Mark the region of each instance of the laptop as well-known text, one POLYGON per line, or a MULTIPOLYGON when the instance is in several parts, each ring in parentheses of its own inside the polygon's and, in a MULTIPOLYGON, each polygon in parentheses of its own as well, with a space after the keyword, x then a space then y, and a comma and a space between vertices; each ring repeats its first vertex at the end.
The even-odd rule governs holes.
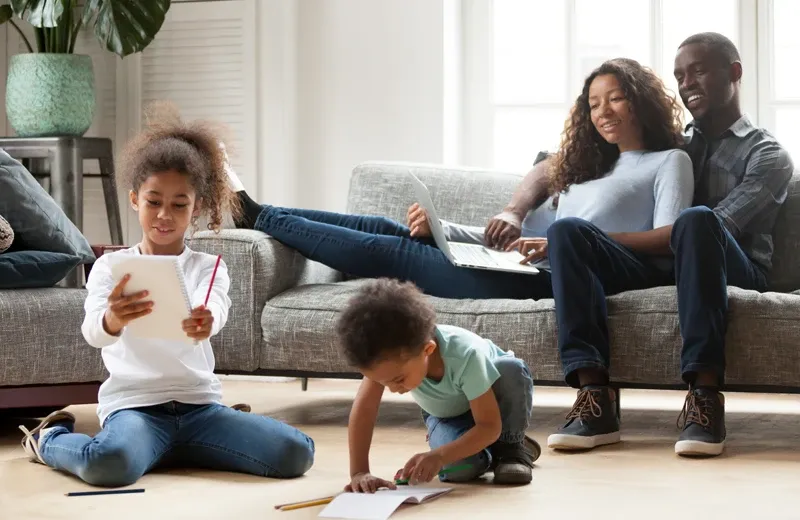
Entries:
POLYGON ((519 263, 526 258, 516 250, 508 252, 494 250, 481 245, 447 241, 444 231, 427 188, 414 174, 410 174, 418 202, 427 212, 433 237, 437 246, 453 264, 460 267, 527 274, 538 274, 539 270, 532 265, 519 263))

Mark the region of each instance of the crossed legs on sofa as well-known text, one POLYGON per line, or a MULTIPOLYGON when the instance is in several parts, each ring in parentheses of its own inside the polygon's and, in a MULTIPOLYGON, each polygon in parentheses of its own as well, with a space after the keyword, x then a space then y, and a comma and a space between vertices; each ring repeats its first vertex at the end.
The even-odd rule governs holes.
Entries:
POLYGON ((690 388, 677 424, 682 431, 674 450, 681 455, 719 455, 723 451, 726 434, 724 418, 724 396, 718 391, 724 379, 724 340, 727 322, 727 285, 761 291, 766 290, 766 279, 763 273, 744 253, 716 215, 709 208, 697 207, 683 211, 672 228, 670 245, 674 255, 674 276, 668 258, 647 257, 622 246, 596 227, 580 219, 565 219, 555 222, 548 231, 548 244, 559 333, 558 340, 565 378, 569 385, 579 389, 578 396, 565 424, 547 440, 553 449, 585 449, 620 441, 620 428, 618 395, 609 385, 610 349, 605 296, 625 291, 676 283, 678 295, 678 311, 682 339, 681 376, 690 388))

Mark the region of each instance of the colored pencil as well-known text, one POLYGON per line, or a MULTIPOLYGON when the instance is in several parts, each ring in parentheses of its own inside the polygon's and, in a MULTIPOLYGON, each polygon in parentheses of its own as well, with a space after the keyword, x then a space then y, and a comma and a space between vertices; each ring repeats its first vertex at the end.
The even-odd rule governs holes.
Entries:
POLYGON ((324 505, 330 503, 336 496, 330 496, 316 499, 292 503, 276 505, 274 508, 283 511, 288 511, 302 508, 311 507, 319 505, 324 505))
MULTIPOLYGON (((454 472, 462 470, 469 469, 472 467, 470 464, 461 464, 463 465, 454 466, 441 470, 437 475, 442 476, 454 472)), ((409 479, 396 479, 395 482, 396 485, 408 485, 409 479)))
POLYGON ((137 489, 130 489, 108 490, 102 490, 66 493, 66 496, 70 497, 83 496, 104 495, 117 494, 123 494, 142 493, 146 490, 142 488, 137 489))
POLYGON ((204 307, 207 306, 215 278, 221 259, 221 255, 218 255, 217 258, 214 270, 213 271, 211 279, 205 299, 204 307))

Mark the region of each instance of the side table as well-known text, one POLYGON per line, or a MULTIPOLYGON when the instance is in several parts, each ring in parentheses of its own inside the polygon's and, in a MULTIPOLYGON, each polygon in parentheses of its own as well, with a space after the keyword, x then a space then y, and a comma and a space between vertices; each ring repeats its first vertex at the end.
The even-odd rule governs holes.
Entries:
POLYGON ((50 163, 49 173, 30 171, 37 178, 50 177, 50 193, 53 198, 79 230, 83 231, 83 178, 88 177, 101 177, 111 240, 112 244, 119 245, 123 244, 123 238, 119 204, 114 169, 113 149, 111 140, 106 138, 68 137, 23 138, 13 137, 0 137, 0 148, 4 149, 9 155, 21 161, 29 159, 42 159, 50 163), (83 159, 94 159, 99 161, 100 174, 83 174, 83 159))

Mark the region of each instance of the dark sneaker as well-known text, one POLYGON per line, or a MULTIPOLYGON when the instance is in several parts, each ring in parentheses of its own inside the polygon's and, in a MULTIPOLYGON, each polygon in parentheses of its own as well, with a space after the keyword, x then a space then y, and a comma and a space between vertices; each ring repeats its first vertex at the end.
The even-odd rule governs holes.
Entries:
POLYGON ((532 470, 534 461, 538 459, 541 453, 541 449, 537 442, 529 437, 525 436, 524 441, 517 443, 509 443, 497 442, 490 447, 492 458, 492 469, 494 473, 494 483, 503 485, 528 484, 532 479, 532 470))
POLYGON ((548 438, 548 447, 552 449, 569 450, 584 450, 603 445, 616 443, 621 441, 619 412, 616 394, 614 390, 608 386, 588 385, 579 390, 578 396, 572 409, 566 416, 567 423, 548 438))
POLYGON ((20 424, 19 429, 25 434, 21 443, 24 451, 33 462, 38 462, 45 464, 40 454, 39 447, 41 438, 51 429, 57 427, 65 427, 70 433, 74 432, 75 416, 69 412, 62 410, 51 413, 46 417, 33 429, 29 430, 24 426, 20 424))
POLYGON ((704 388, 697 388, 689 391, 683 409, 678 419, 678 427, 683 429, 675 446, 675 452, 680 455, 687 456, 717 456, 723 452, 726 434, 724 418, 724 396, 716 390, 704 388))

